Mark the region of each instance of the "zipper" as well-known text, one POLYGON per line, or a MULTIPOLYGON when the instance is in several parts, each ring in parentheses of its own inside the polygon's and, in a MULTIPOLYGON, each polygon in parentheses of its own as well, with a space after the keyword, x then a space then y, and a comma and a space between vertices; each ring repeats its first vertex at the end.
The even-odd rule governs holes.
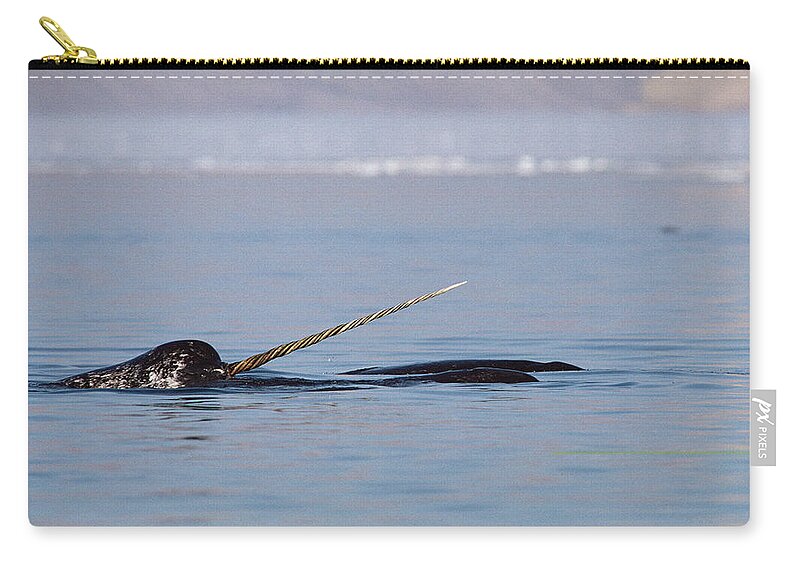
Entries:
POLYGON ((39 23, 52 38, 64 49, 64 53, 60 55, 45 56, 40 60, 44 63, 56 63, 54 64, 68 63, 94 65, 99 63, 96 53, 93 49, 76 45, 71 39, 61 26, 49 17, 44 16, 39 19, 39 23))
POLYGON ((226 68, 256 69, 263 68, 292 69, 545 69, 682 69, 688 70, 717 69, 750 70, 749 62, 743 59, 723 58, 657 58, 653 59, 619 58, 518 59, 508 58, 448 58, 426 59, 362 58, 295 59, 285 58, 230 58, 208 59, 160 58, 99 58, 93 49, 77 45, 55 21, 48 17, 41 17, 39 23, 64 50, 64 54, 47 56, 30 62, 29 69, 48 69, 56 67, 85 68, 152 69, 185 68, 203 69, 226 68))

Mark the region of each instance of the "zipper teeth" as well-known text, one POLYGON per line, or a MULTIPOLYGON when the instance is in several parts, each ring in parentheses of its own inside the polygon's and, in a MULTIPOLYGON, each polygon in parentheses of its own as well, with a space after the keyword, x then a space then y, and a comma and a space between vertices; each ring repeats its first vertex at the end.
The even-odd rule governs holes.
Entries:
POLYGON ((552 59, 476 58, 404 59, 386 58, 335 58, 313 59, 275 58, 229 58, 207 59, 159 58, 116 58, 99 60, 99 67, 193 67, 200 68, 233 67, 308 68, 312 69, 325 68, 447 68, 457 69, 476 68, 512 68, 583 69, 592 68, 603 69, 626 68, 652 69, 669 68, 711 68, 750 69, 747 60, 728 58, 667 58, 649 59, 627 58, 574 58, 552 59))
POLYGON ((51 56, 30 62, 29 68, 46 68, 64 65, 72 67, 95 66, 110 68, 116 67, 133 68, 173 68, 177 67, 206 68, 292 68, 296 69, 365 68, 471 69, 482 68, 531 69, 657 69, 672 68, 695 69, 749 69, 749 63, 743 59, 721 58, 660 58, 650 59, 628 58, 566 58, 544 59, 488 58, 442 58, 422 59, 368 58, 329 58, 313 59, 267 58, 225 58, 203 59, 167 58, 108 58, 98 59, 94 50, 76 45, 55 21, 47 17, 41 17, 39 23, 65 51, 63 55, 51 56))

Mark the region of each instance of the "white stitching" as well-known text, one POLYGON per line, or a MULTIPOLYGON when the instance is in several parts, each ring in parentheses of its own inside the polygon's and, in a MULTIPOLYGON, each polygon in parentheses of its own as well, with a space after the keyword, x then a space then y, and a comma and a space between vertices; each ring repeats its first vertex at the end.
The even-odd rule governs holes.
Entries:
POLYGON ((677 76, 669 75, 636 76, 604 75, 597 76, 569 75, 440 75, 433 76, 429 75, 336 75, 269 75, 243 75, 196 75, 192 76, 184 75, 142 75, 82 75, 78 76, 70 75, 29 75, 28 79, 151 79, 227 79, 232 80, 243 79, 300 80, 321 79, 374 80, 383 79, 422 80, 436 79, 511 80, 527 79, 532 80, 565 79, 677 79, 750 79, 750 75, 730 75, 726 76, 718 75, 713 76, 681 75, 677 76))

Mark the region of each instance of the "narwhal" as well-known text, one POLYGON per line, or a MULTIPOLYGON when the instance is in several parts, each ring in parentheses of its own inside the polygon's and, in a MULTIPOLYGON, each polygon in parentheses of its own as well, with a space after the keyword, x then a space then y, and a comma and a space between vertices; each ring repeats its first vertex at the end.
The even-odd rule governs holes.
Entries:
MULTIPOLYGON (((270 361, 384 317, 443 294, 465 284, 463 281, 302 338, 270 349, 233 363, 223 363, 217 350, 208 343, 198 340, 184 340, 168 342, 125 362, 76 375, 63 379, 58 383, 70 388, 107 389, 165 389, 215 386, 233 380, 236 375, 259 367, 270 361)), ((534 382, 538 380, 527 372, 562 370, 583 370, 576 366, 560 362, 542 363, 524 360, 452 360, 422 364, 381 368, 366 368, 342 373, 354 375, 373 374, 402 376, 406 379, 440 382, 534 382)))

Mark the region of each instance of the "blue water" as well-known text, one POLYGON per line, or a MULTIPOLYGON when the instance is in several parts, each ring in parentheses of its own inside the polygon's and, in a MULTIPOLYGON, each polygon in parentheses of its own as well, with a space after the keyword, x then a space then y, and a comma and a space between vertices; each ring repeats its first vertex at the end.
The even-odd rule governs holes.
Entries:
MULTIPOLYGON (((166 138, 161 122, 137 116, 117 118, 108 129, 85 134, 78 116, 53 129, 54 118, 44 111, 31 116, 29 362, 29 501, 31 522, 41 525, 598 525, 742 525, 748 518, 748 196, 746 180, 746 116, 735 114, 648 113, 593 116, 582 128, 574 115, 540 117, 553 148, 519 128, 479 152, 487 127, 474 117, 461 122, 450 116, 381 117, 381 149, 358 127, 335 136, 342 124, 326 113, 265 117, 264 123, 285 145, 272 154, 263 141, 250 145, 259 118, 251 114, 222 125, 211 150, 189 132, 166 138), (228 362, 463 279, 470 284, 433 300, 274 362, 251 376, 287 375, 315 381, 313 386, 159 391, 83 391, 52 388, 53 380, 127 359, 170 339, 197 338, 210 342, 228 362), (541 382, 510 385, 347 385, 346 369, 454 358, 517 358, 570 361, 588 371, 536 374, 541 382), (617 155, 602 134, 616 124, 646 142, 650 131, 716 133, 694 145, 631 143, 617 155), (327 143, 303 147, 298 128, 316 121, 325 126, 327 143), (107 154, 87 144, 68 145, 75 136, 109 141, 107 154), (406 147, 409 135, 426 129, 444 136, 415 139, 416 156, 406 147), (569 155, 570 135, 583 147, 569 155), (347 138, 345 148, 330 143, 337 136, 347 138)), ((186 116, 171 127, 208 132, 215 119, 186 116)))

